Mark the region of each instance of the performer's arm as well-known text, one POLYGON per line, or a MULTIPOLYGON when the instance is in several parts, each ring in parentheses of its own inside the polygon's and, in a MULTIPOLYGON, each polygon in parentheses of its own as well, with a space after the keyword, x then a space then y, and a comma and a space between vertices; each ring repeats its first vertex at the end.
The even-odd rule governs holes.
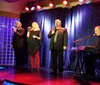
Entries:
POLYGON ((16 31, 15 33, 20 36, 24 36, 23 35, 25 32, 24 28, 21 32, 16 31))
POLYGON ((55 34, 55 30, 54 29, 50 31, 48 35, 48 38, 51 38, 53 34, 54 35, 55 34))
POLYGON ((40 31, 39 36, 37 36, 33 35, 33 38, 35 38, 39 40, 41 40, 42 36, 42 33, 40 31))
POLYGON ((66 50, 67 49, 68 37, 67 29, 65 29, 64 34, 64 43, 63 50, 66 50))
POLYGON ((30 32, 28 30, 27 34, 27 38, 30 37, 30 32))

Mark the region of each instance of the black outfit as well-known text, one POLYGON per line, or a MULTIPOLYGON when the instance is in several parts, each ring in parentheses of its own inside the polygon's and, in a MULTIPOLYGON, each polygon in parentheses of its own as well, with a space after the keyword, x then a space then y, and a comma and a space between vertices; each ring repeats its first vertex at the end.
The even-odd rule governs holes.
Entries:
POLYGON ((25 64, 24 59, 25 59, 25 55, 24 54, 26 53, 24 53, 25 39, 25 31, 22 27, 21 29, 17 29, 17 30, 18 31, 14 32, 13 41, 12 39, 12 44, 14 49, 15 57, 16 67, 21 67, 25 64))
POLYGON ((95 76, 95 61, 98 59, 100 59, 100 38, 99 36, 96 44, 95 47, 96 51, 97 49, 96 53, 94 52, 95 53, 90 53, 85 56, 85 63, 86 71, 86 75, 95 76))
POLYGON ((63 72, 63 53, 64 49, 63 51, 63 46, 67 46, 68 36, 67 31, 68 30, 64 28, 60 28, 58 29, 51 29, 51 30, 48 35, 48 36, 50 39, 50 46, 49 47, 51 51, 52 64, 54 65, 52 65, 54 73, 57 73, 57 61, 58 63, 58 68, 59 72, 63 72), (55 32, 53 35, 50 33, 54 30, 55 32))
POLYGON ((35 53, 39 51, 40 45, 40 43, 41 41, 37 39, 33 38, 33 35, 40 37, 41 37, 41 32, 39 31, 35 31, 31 30, 30 33, 30 37, 27 38, 28 46, 28 51, 30 56, 34 56, 35 53))

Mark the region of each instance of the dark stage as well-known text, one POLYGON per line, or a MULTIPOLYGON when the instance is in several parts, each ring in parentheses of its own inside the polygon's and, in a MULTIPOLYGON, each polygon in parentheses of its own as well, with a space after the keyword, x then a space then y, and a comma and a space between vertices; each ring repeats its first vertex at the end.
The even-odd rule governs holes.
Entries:
POLYGON ((100 82, 89 80, 87 80, 78 75, 73 72, 69 71, 64 70, 66 71, 64 71, 62 76, 60 75, 54 75, 50 74, 50 71, 52 70, 48 69, 41 68, 39 72, 31 72, 29 69, 25 68, 16 69, 11 67, 7 68, 9 67, 5 68, 7 67, 2 67, 0 70, 0 85, 100 85, 100 82))

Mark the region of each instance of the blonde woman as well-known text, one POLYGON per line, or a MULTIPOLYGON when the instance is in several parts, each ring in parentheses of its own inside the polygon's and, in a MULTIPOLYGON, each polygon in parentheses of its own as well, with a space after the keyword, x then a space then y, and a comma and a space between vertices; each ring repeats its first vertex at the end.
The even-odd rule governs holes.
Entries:
POLYGON ((36 71, 39 71, 40 67, 40 60, 39 51, 41 36, 41 32, 37 22, 33 22, 32 25, 32 27, 29 31, 28 29, 27 36, 28 46, 28 50, 30 57, 31 71, 34 71, 36 67, 36 71), (35 67, 35 62, 33 61, 36 61, 36 65, 35 67))

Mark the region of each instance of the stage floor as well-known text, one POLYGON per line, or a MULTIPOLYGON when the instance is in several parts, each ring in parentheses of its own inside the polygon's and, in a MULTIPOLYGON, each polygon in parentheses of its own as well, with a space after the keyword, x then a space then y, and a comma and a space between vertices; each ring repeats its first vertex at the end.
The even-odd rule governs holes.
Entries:
POLYGON ((32 72, 28 69, 26 68, 20 69, 22 68, 18 69, 17 69, 9 67, 10 68, 4 68, 0 69, 0 85, 25 85, 23 84, 30 85, 100 85, 100 82, 93 81, 89 80, 86 80, 79 76, 78 76, 74 73, 70 71, 64 71, 62 76, 60 75, 55 76, 55 75, 50 74, 50 70, 49 69, 41 68, 39 72, 32 72))

